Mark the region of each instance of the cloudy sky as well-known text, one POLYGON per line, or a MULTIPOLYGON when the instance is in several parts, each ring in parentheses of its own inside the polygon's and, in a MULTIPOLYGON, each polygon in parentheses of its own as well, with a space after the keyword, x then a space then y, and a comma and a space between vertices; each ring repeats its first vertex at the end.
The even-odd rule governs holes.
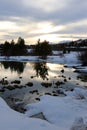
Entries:
POLYGON ((20 36, 25 39, 26 43, 28 44, 32 44, 36 42, 40 38, 43 42, 43 40, 47 40, 51 42, 56 42, 56 43, 63 40, 73 40, 81 38, 87 38, 87 0, 0 0, 0 44, 2 41, 2 43, 6 40, 11 41, 11 39, 14 39, 15 40, 20 36))

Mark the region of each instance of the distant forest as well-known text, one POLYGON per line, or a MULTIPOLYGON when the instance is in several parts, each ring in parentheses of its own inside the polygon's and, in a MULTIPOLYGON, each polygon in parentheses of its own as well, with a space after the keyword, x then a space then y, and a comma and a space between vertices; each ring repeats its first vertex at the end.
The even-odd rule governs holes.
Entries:
POLYGON ((5 43, 0 45, 0 54, 4 56, 20 56, 33 55, 42 56, 44 57, 48 55, 52 55, 52 51, 55 50, 59 51, 62 50, 64 54, 67 50, 68 52, 71 51, 80 51, 87 50, 87 39, 82 40, 82 39, 76 41, 72 41, 64 43, 52 44, 51 44, 47 41, 46 40, 42 42, 41 43, 40 38, 37 42, 37 44, 33 45, 27 45, 25 44, 25 40, 23 38, 19 37, 17 41, 17 42, 16 44, 14 40, 10 41, 12 42, 5 41, 5 43), (29 53, 28 49, 32 49, 31 50, 29 53))

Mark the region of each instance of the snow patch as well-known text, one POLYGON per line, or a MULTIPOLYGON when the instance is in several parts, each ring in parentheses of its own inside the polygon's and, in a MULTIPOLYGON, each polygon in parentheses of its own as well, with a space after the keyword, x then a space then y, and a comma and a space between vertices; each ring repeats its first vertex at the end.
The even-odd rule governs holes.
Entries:
MULTIPOLYGON (((55 124, 58 128, 58 130, 60 129, 63 130, 70 130, 72 127, 72 130, 75 130, 74 127, 77 124, 78 127, 78 123, 75 121, 77 123, 72 126, 73 122, 75 119, 81 117, 86 123, 87 119, 87 91, 85 89, 79 88, 80 89, 76 89, 72 92, 68 92, 67 95, 68 96, 62 97, 55 97, 47 95, 43 96, 40 98, 40 102, 36 103, 29 104, 26 106, 27 110, 26 115, 31 116, 42 112, 45 117, 50 123, 55 124), (84 98, 79 98, 78 99, 79 95, 84 95, 84 98)), ((80 122, 80 125, 83 127, 81 128, 85 128, 84 123, 82 125, 80 122)), ((79 130, 79 126, 77 130, 79 130)))
POLYGON ((0 121, 0 130, 36 130, 34 129, 41 130, 58 130, 58 128, 52 124, 49 123, 43 120, 39 119, 34 119, 26 117, 25 115, 17 112, 8 107, 4 100, 1 98, 0 99, 0 118, 1 116, 0 121))

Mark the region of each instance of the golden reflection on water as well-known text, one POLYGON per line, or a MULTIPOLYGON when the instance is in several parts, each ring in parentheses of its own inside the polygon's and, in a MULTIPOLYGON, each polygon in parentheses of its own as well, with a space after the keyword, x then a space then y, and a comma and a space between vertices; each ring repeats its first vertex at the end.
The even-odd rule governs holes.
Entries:
POLYGON ((68 68, 70 67, 65 68, 63 64, 45 63, 47 62, 36 63, 32 63, 28 62, 25 64, 25 66, 22 65, 22 67, 24 67, 23 69, 21 73, 19 73, 16 71, 20 69, 15 68, 17 69, 12 68, 12 71, 10 66, 7 67, 9 68, 4 68, 3 64, 0 63, 0 81, 3 78, 7 77, 7 80, 10 82, 14 80, 21 80, 21 84, 26 84, 28 82, 33 82, 38 85, 38 83, 40 83, 44 81, 45 82, 50 82, 54 80, 56 81, 57 80, 61 80, 61 77, 62 75, 65 76, 68 80, 71 76, 71 80, 68 82, 77 82, 77 74, 73 72, 75 70, 72 68, 68 68), (65 72, 61 72, 62 69, 65 72), (19 79, 19 77, 22 77, 22 79, 19 79))
MULTIPOLYGON (((0 93, 2 97, 9 101, 9 97, 13 99, 17 98, 17 100, 22 101, 26 103, 36 102, 36 98, 38 98, 40 96, 47 94, 54 94, 53 92, 55 91, 55 94, 58 94, 56 91, 59 87, 63 87, 67 89, 69 88, 69 89, 73 87, 77 87, 77 85, 75 84, 79 83, 81 87, 82 85, 86 86, 86 82, 83 82, 77 79, 78 74, 73 72, 75 70, 72 68, 67 67, 65 68, 63 64, 46 63, 46 62, 37 63, 33 63, 27 62, 24 67, 20 74, 16 71, 20 69, 13 67, 11 71, 11 67, 14 66, 8 66, 10 64, 7 64, 7 65, 7 69, 3 67, 5 67, 6 67, 6 63, 5 66, 2 64, 0 64, 0 81, 3 78, 7 77, 8 82, 9 82, 12 86, 11 81, 18 80, 22 81, 21 82, 21 86, 22 85, 24 86, 21 88, 15 88, 14 90, 10 91, 6 89, 4 93, 0 93), (52 85, 48 87, 44 86, 42 86, 42 83, 51 83, 52 85), (32 82, 34 86, 30 87, 26 85, 28 82, 32 82), (56 82, 61 82, 65 83, 60 85, 61 86, 56 86, 56 82), (18 78, 21 77, 23 78, 18 78), (12 71, 13 70, 15 71, 12 71)), ((21 63, 22 67, 24 66, 21 63)), ((20 87, 20 84, 19 85, 20 87)))

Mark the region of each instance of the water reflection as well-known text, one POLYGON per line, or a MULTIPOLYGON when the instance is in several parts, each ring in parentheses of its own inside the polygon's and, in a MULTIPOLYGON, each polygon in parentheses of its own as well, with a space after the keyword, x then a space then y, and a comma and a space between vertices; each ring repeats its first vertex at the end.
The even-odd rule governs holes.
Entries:
POLYGON ((34 69, 36 72, 36 73, 35 77, 39 77, 40 76, 44 81, 45 79, 48 80, 48 79, 47 75, 48 77, 48 71, 49 69, 46 63, 47 62, 42 62, 40 63, 34 63, 34 69))
POLYGON ((23 73, 24 69, 26 65, 26 63, 24 62, 12 62, 14 61, 8 62, 5 61, 1 62, 1 67, 3 64, 4 69, 9 69, 10 67, 11 72, 15 71, 19 74, 23 73))
POLYGON ((60 64, 56 64, 43 62, 35 63, 29 62, 25 63, 21 62, 6 62, 6 61, 0 63, 0 81, 3 79, 5 79, 3 80, 9 84, 1 86, 0 91, 1 89, 0 96, 2 97, 6 100, 9 105, 14 107, 15 108, 18 102, 21 103, 17 105, 19 105, 24 102, 25 104, 34 102, 38 102, 37 101, 41 95, 49 94, 50 95, 56 96, 61 95, 62 92, 59 90, 63 90, 60 88, 64 88, 64 91, 71 90, 72 92, 73 88, 74 88, 78 86, 78 85, 82 87, 85 86, 87 87, 87 74, 85 77, 86 82, 81 80, 81 75, 77 73, 74 73, 74 69, 70 67, 64 67, 64 65, 60 64), (17 81, 18 79, 20 82, 20 84, 11 84, 15 81, 17 81), (64 73, 61 72, 61 70, 64 70, 64 73), (19 76, 18 73, 22 75, 19 76), (31 86, 28 86, 28 84, 30 85, 31 83, 31 86), (19 79, 19 77, 22 77, 22 78, 19 79), (36 77, 33 79, 31 78, 36 77), (12 73, 10 72, 13 71, 12 73), (46 81, 47 79, 48 81, 46 81), (80 77, 77 77, 78 76, 80 77), (49 80, 48 79, 49 77, 49 80))

